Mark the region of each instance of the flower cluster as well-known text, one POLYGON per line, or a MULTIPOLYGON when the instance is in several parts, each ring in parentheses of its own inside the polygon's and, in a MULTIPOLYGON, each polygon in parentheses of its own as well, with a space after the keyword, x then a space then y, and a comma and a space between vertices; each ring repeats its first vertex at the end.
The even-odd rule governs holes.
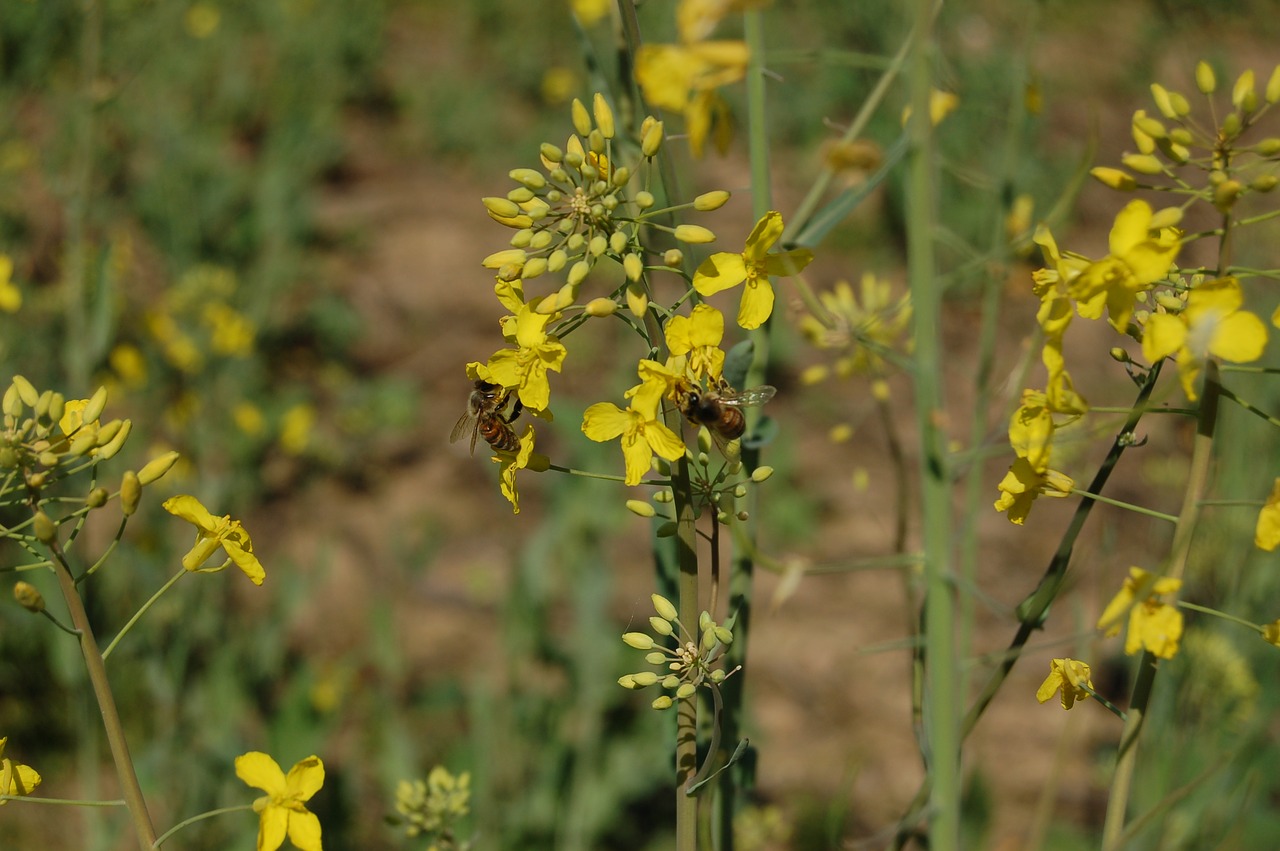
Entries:
POLYGON ((714 622, 705 610, 699 617, 699 634, 697 638, 688 632, 678 618, 674 605, 661 595, 653 594, 651 598, 657 614, 649 619, 652 630, 662 638, 675 638, 678 643, 674 648, 665 646, 645 632, 630 632, 623 635, 623 641, 632 648, 648 652, 645 659, 650 664, 663 666, 667 672, 664 676, 649 670, 625 675, 617 681, 625 688, 638 689, 657 684, 673 694, 661 695, 652 702, 653 709, 671 708, 675 701, 692 697, 699 686, 715 688, 734 672, 714 667, 734 639, 731 629, 714 622))
POLYGON ((459 843, 455 837, 456 823, 469 813, 470 791, 470 775, 466 771, 455 776, 442 766, 434 766, 425 780, 399 781, 396 794, 396 809, 409 837, 426 836, 432 844, 428 847, 441 851, 469 847, 469 843, 459 843))

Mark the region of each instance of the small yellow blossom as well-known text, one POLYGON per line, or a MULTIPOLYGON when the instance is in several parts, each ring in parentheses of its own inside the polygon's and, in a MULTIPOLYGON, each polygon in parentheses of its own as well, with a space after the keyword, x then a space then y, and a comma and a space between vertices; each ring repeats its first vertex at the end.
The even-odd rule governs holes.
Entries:
POLYGON ((544 411, 549 405, 550 386, 547 377, 547 370, 561 371, 567 351, 555 336, 547 333, 545 329, 552 316, 535 312, 540 298, 520 307, 515 322, 516 349, 503 349, 491 356, 487 364, 494 382, 508 388, 516 388, 521 404, 533 411, 544 411))
POLYGON ((1036 390, 1024 389, 1022 403, 1011 417, 1008 433, 1011 445, 1018 457, 1026 459, 1035 471, 1042 473, 1048 468, 1053 433, 1056 428, 1046 394, 1036 390))
POLYGON ((251 402, 242 400, 232 407, 232 419, 238 429, 246 435, 253 437, 262 434, 265 428, 265 418, 260 408, 251 402))
POLYGON ((1121 590, 1105 609, 1096 626, 1109 638, 1119 633, 1124 616, 1128 614, 1128 630, 1125 646, 1125 654, 1132 655, 1140 649, 1144 649, 1161 658, 1170 659, 1176 654, 1183 629, 1183 616, 1176 606, 1161 601, 1159 597, 1175 594, 1181 588, 1182 580, 1157 576, 1137 567, 1131 567, 1121 590))
POLYGON ((250 537, 239 521, 231 520, 228 515, 217 519, 192 495, 177 495, 165 501, 162 508, 197 527, 197 537, 195 545, 182 559, 185 570, 196 572, 217 572, 227 565, 210 569, 201 567, 220 546, 230 560, 238 566, 255 585, 261 585, 265 578, 265 571, 254 554, 250 537))
MULTIPOLYGON (((0 737, 0 795, 17 796, 29 796, 42 781, 40 774, 28 765, 17 763, 4 756, 4 751, 7 741, 7 737, 0 737)), ((0 806, 7 802, 0 800, 0 806)))
POLYGON ((860 297, 848 281, 838 280, 831 291, 819 293, 819 300, 826 312, 803 316, 800 321, 801 331, 812 344, 821 349, 847 350, 834 364, 838 375, 884 375, 888 370, 884 353, 894 350, 900 336, 910 327, 912 308, 909 293, 895 299, 890 282, 867 272, 862 276, 859 287, 860 297))
POLYGON ((1051 660, 1051 672, 1039 688, 1036 695, 1038 701, 1043 704, 1053 697, 1054 693, 1061 691, 1061 700, 1064 710, 1071 709, 1075 701, 1089 698, 1092 687, 1090 667, 1087 663, 1068 658, 1051 660))
POLYGON ((607 0, 571 0, 570 4, 573 14, 584 27, 590 27, 602 19, 609 13, 612 3, 607 0))
POLYGON ((1266 326, 1255 314, 1239 309, 1243 303, 1243 293, 1235 278, 1227 277, 1201 283, 1189 292, 1185 308, 1175 316, 1167 313, 1154 313, 1148 318, 1143 331, 1143 354, 1151 363, 1175 354, 1181 383, 1187 398, 1193 401, 1197 398, 1196 385, 1204 363, 1210 357, 1241 363, 1253 361, 1261 356, 1267 340, 1266 326))
POLYGON ((1124 334, 1138 295, 1166 276, 1180 248, 1179 232, 1170 226, 1153 231, 1152 222, 1154 214, 1149 204, 1141 200, 1133 200, 1117 215, 1109 236, 1110 255, 1088 265, 1068 286, 1068 291, 1077 304, 1077 310, 1083 318, 1099 319, 1105 307, 1112 326, 1124 334))
POLYGON ((584 413, 582 429, 587 437, 599 443, 621 437, 626 471, 625 481, 627 485, 637 485, 648 471, 654 453, 671 462, 685 455, 685 447, 680 437, 657 418, 663 391, 662 385, 653 381, 632 389, 630 406, 624 411, 609 401, 593 404, 584 413))
POLYGON ((1273 483, 1273 489, 1258 517, 1255 532, 1255 544, 1258 548, 1268 552, 1274 551, 1280 544, 1280 477, 1273 483))
POLYGON ((719 380, 722 375, 725 353, 720 347, 724 332, 724 318, 721 312, 704 303, 695 306, 689 317, 677 315, 670 318, 663 331, 672 357, 681 359, 679 365, 668 363, 678 372, 684 372, 694 379, 719 380))
POLYGON ((322 787, 325 777, 323 763, 315 754, 295 764, 286 776, 275 760, 265 753, 253 751, 237 757, 235 761, 236 776, 248 785, 268 793, 254 801, 253 808, 261 816, 256 851, 276 851, 283 843, 286 836, 294 846, 302 851, 322 851, 321 826, 318 818, 304 806, 322 787))
POLYGON ((724 151, 732 131, 727 104, 715 89, 744 79, 750 51, 742 41, 700 41, 677 45, 641 45, 636 57, 635 76, 649 104, 683 113, 692 153, 696 157, 701 157, 704 144, 713 127, 717 128, 717 147, 724 151))
POLYGON ((13 268, 13 263, 10 257, 4 254, 0 254, 0 310, 9 313, 15 313, 20 309, 22 302, 22 293, 13 283, 11 279, 13 268))
POLYGON ((124 386, 131 389, 137 389, 145 385, 147 374, 146 360, 140 349, 135 345, 128 343, 122 343, 115 346, 108 355, 108 362, 115 375, 124 386))
POLYGON ((308 403, 296 403, 286 410, 281 419, 279 440, 282 450, 291 455, 300 455, 305 451, 310 442, 316 418, 315 408, 308 403))
POLYGON ((513 505, 513 513, 519 514, 519 497, 516 482, 516 474, 523 469, 529 469, 535 472, 546 471, 549 467, 549 459, 542 455, 533 452, 535 432, 531 423, 520 437, 520 447, 515 453, 496 451, 491 460, 500 464, 500 489, 503 495, 513 505))
POLYGON ((1074 480, 1059 471, 1047 468, 1038 472, 1026 458, 1019 457, 1010 468, 1003 480, 997 485, 1002 494, 993 506, 999 512, 1008 512, 1008 519, 1016 525, 1023 525, 1033 503, 1038 496, 1065 497, 1070 495, 1074 486, 1074 480))
POLYGON ((1262 635, 1265 641, 1274 645, 1280 648, 1280 620, 1264 625, 1262 629, 1262 635))
POLYGON ((699 266, 694 275, 693 285, 700 295, 708 296, 740 284, 745 284, 737 319, 740 326, 748 330, 760 327, 771 315, 774 302, 774 293, 768 277, 793 275, 803 270, 814 257, 809 249, 796 249, 769 255, 769 250, 783 234, 784 226, 781 214, 772 210, 758 221, 747 240, 743 253, 720 252, 713 254, 699 266))
POLYGON ((252 351, 256 334, 253 323, 240 312, 221 302, 210 302, 202 307, 203 321, 210 331, 210 348, 216 354, 231 357, 247 357, 252 351))

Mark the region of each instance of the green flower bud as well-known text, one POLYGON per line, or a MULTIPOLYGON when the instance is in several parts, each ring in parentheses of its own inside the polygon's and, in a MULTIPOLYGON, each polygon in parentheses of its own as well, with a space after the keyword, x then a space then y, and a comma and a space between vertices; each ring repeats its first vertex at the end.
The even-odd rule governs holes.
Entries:
POLYGON ((634 283, 640 281, 643 276, 644 270, 644 265, 643 260, 639 254, 633 253, 629 253, 623 256, 623 264, 624 272, 628 280, 634 283))
MULTIPOLYGON (((1186 148, 1194 143, 1194 139, 1191 133, 1183 127, 1178 127, 1170 130, 1168 137, 1169 142, 1181 148, 1186 148)), ((1181 159, 1185 160, 1185 154, 1181 159)))
POLYGON ((77 429, 76 435, 71 441, 67 452, 73 457, 82 457, 97 446, 98 438, 97 434, 91 429, 77 429))
POLYGON ((1256 192, 1265 193, 1272 191, 1277 186, 1277 177, 1274 175, 1261 175, 1253 180, 1250 184, 1250 189, 1256 192))
POLYGON ((1109 353, 1112 359, 1123 364, 1132 362, 1131 358, 1127 351, 1121 347, 1112 347, 1109 353))
POLYGON ((47 514, 41 510, 35 513, 33 521, 33 532, 37 540, 43 543, 48 544, 54 541, 57 535, 57 526, 47 514))
POLYGON ((722 669, 716 669, 709 674, 710 678, 713 683, 717 684, 721 683, 726 679, 727 675, 722 669))
POLYGON ((46 605, 43 596, 35 586, 25 581, 18 581, 14 587, 14 598, 23 608, 33 613, 39 613, 45 611, 46 605))
POLYGON ((698 627, 700 631, 705 631, 714 626, 715 622, 713 621, 709 612, 705 610, 700 612, 698 623, 698 627))
POLYGON ((566 280, 570 286, 577 286, 583 281, 592 268, 592 263, 584 259, 576 262, 570 269, 567 275, 566 280))
POLYGON ((694 209, 705 212, 709 211, 713 211, 723 206, 731 197, 729 192, 724 190, 715 190, 700 195, 695 198, 693 202, 694 209))
MULTIPOLYGON (((527 168, 516 168, 509 171, 509 177, 518 182, 528 189, 536 191, 543 188, 547 185, 546 180, 543 174, 535 169, 527 168)), ((560 158, 557 156, 555 162, 560 158)), ((549 145, 545 147, 555 147, 549 145)))
POLYGON ((655 645, 654 640, 648 634, 637 632, 631 632, 623 634, 622 639, 626 644, 634 649, 645 651, 653 649, 655 645))
POLYGON ((1197 87, 1203 94, 1210 95, 1216 90, 1216 78, 1212 68, 1205 61, 1201 60, 1197 65, 1195 69, 1195 78, 1197 87))
POLYGON ((28 407, 34 408, 40 397, 40 395, 29 381, 20 375, 15 375, 12 380, 12 385, 16 390, 21 401, 28 407))
POLYGON ((1246 114, 1254 111, 1257 107, 1257 96, 1255 88, 1255 81, 1252 69, 1243 72, 1238 78, 1233 88, 1232 97, 1232 102, 1236 109, 1246 114))
POLYGON ((11 384, 6 390, 3 397, 2 409, 5 415, 12 418, 16 418, 21 415, 22 409, 22 403, 18 389, 15 384, 11 384))
POLYGON ((123 515, 127 517, 135 513, 140 501, 142 489, 139 476, 132 471, 126 471, 123 476, 120 491, 121 506, 123 515))
POLYGON ((605 152, 605 138, 601 131, 597 128, 590 131, 587 137, 587 147, 593 154, 600 155, 605 152))
POLYGON ((648 296, 641 287, 633 285, 629 285, 626 290, 626 298, 629 311, 638 318, 642 318, 645 314, 648 308, 649 300, 648 296))
POLYGON ((104 506, 109 499, 109 492, 103 487, 95 487, 87 494, 85 502, 87 507, 95 509, 104 506))
POLYGON ((548 266, 548 259, 540 257, 529 258, 520 273, 521 279, 533 279, 539 277, 547 272, 548 266))
POLYGON ((651 600, 655 610, 659 616, 668 621, 675 621, 678 617, 677 609, 671 601, 661 595, 655 593, 651 595, 651 600))
POLYGON ((1280 151, 1280 137, 1268 137, 1258 142, 1254 149, 1262 156, 1267 157, 1275 156, 1280 151))
POLYGON ((672 248, 663 253, 663 263, 668 267, 677 268, 683 263, 683 251, 677 248, 672 248))
POLYGON ((690 683, 682 683, 676 690, 675 698, 682 700, 690 698, 696 693, 696 686, 690 683))
POLYGON ((1174 108, 1170 94, 1164 87, 1157 83, 1153 83, 1150 88, 1157 108, 1166 118, 1171 119, 1178 117, 1178 114, 1174 108))
POLYGON ((652 193, 646 190, 641 190, 635 194, 634 199, 635 204, 642 210, 648 209, 654 205, 656 200, 652 193))
POLYGON ((733 634, 731 630, 723 626, 718 625, 714 627, 713 632, 717 640, 724 645, 730 645, 733 641, 733 634))
POLYGON ((615 126, 613 113, 603 95, 597 91, 593 99, 593 112, 596 124, 606 139, 612 139, 615 135, 615 126))
POLYGON ((707 244, 715 241, 715 234, 710 230, 702 226, 685 224, 675 227, 674 236, 677 241, 693 244, 707 244))
POLYGON ((1242 184, 1236 180, 1227 180, 1215 187, 1213 195, 1213 204, 1220 211, 1225 213, 1232 207, 1243 189, 1242 184))
POLYGON ((1155 155, 1143 154, 1129 154, 1122 157, 1122 164, 1126 167, 1135 172, 1148 175, 1158 175, 1163 173, 1164 167, 1162 162, 1155 155))
POLYGON ((1221 126, 1221 135, 1228 139, 1233 139, 1239 134, 1242 124, 1240 116, 1237 112, 1232 112, 1225 117, 1221 126))
POLYGON ((669 636, 673 634, 673 628, 670 622, 654 615, 649 618, 650 625, 656 633, 663 636, 669 636))
POLYGON ((656 516, 656 510, 649 502, 641 500, 629 499, 625 504, 628 510, 640 517, 649 518, 656 516))
POLYGON ((591 119, 584 105, 578 98, 574 98, 571 105, 571 116, 573 125, 576 133, 581 137, 587 137, 592 130, 591 119))
POLYGON ((619 677, 617 681, 618 684, 625 688, 632 689, 638 689, 639 687, 635 682, 634 675, 629 674, 619 677))
POLYGON ((57 466, 59 462, 59 455, 51 450, 46 450, 37 454, 37 460, 42 466, 50 468, 57 466))
POLYGON ((588 253, 597 258, 604 254, 608 247, 608 239, 602 234, 597 234, 590 239, 588 246, 588 253))
POLYGON ((518 205, 532 200, 535 196, 530 190, 524 187, 518 187, 507 192, 507 199, 518 205))
POLYGON ((1280 99, 1280 65, 1277 65, 1273 70, 1265 88, 1264 97, 1267 103, 1272 104, 1277 103, 1280 99))
POLYGON ((665 663, 667 658, 661 651, 656 651, 646 654, 645 659, 649 664, 659 665, 665 663))
POLYGON ((547 270, 551 273, 558 273, 567 263, 568 255, 566 251, 562 249, 555 249, 547 258, 547 270))
POLYGON ((736 499, 742 499, 747 495, 747 491, 745 486, 739 483, 734 489, 733 494, 736 499))
POLYGON ((622 254, 628 244, 628 238, 625 232, 620 231, 616 231, 609 236, 609 249, 616 254, 622 254))
POLYGON ((99 386, 91 398, 87 401, 85 406, 81 412, 81 419, 82 423, 91 423, 99 419, 104 409, 107 402, 107 389, 103 386, 99 386))
POLYGON ((489 212, 497 216, 505 218, 511 218, 520 214, 521 210, 519 206, 514 202, 506 198, 489 196, 481 199, 483 204, 489 212))
POLYGON ((98 459, 103 460, 108 460, 116 455, 123 446, 131 431, 131 421, 126 419, 122 421, 116 420, 109 423, 100 430, 99 435, 100 447, 98 451, 98 459), (113 436, 106 443, 100 443, 103 439, 102 434, 107 431, 109 427, 117 423, 121 423, 113 432, 113 436))
POLYGON ((673 502, 674 496, 671 489, 662 489, 653 494, 653 501, 660 504, 667 504, 673 502))
POLYGON ((1166 207, 1154 212, 1148 227, 1151 230, 1159 230, 1164 228, 1177 226, 1181 221, 1183 217, 1183 212, 1181 208, 1177 207, 1166 207))
POLYGON ((764 465, 754 469, 751 474, 751 478, 753 482, 760 483, 765 481, 773 475, 774 469, 772 466, 764 465))
POLYGON ((647 158, 653 158, 661 147, 664 139, 664 131, 663 122, 654 121, 643 134, 641 147, 643 155, 647 158))
POLYGON ((652 701, 651 705, 654 710, 664 710, 670 708, 674 702, 669 696, 663 695, 652 701))
POLYGON ((585 305, 584 309, 587 314, 596 317, 605 317, 613 314, 617 310, 618 306, 617 302, 612 299, 601 297, 593 299, 585 305))
MULTIPOLYGON (((662 679, 662 686, 664 689, 673 690, 679 687, 681 681, 679 677, 674 674, 669 674, 662 679)), ((679 667, 679 663, 672 662, 672 667, 679 667)))
POLYGON ((647 687, 658 683, 659 677, 655 672, 645 671, 630 675, 633 682, 637 688, 647 687))
POLYGON ((625 187, 629 182, 631 175, 631 170, 625 166, 620 166, 614 170, 611 180, 614 187, 619 188, 625 187))
POLYGON ((1134 117, 1134 126, 1142 132, 1153 139, 1158 139, 1163 138, 1167 135, 1167 131, 1162 123, 1156 119, 1146 116, 1134 117))
MULTIPOLYGON (((564 154, 560 148, 550 143, 545 142, 540 145, 539 151, 541 157, 551 163, 556 164, 562 162, 564 154)), ((515 177, 514 173, 510 176, 515 177)))

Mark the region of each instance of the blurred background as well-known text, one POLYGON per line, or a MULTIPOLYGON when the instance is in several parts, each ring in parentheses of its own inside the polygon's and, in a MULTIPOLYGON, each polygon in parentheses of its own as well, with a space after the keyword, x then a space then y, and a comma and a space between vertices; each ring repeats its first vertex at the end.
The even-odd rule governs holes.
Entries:
MULTIPOLYGON (((472 813, 459 829, 482 849, 654 849, 670 847, 670 719, 615 682, 640 662, 617 638, 649 617, 653 575, 646 524, 627 512, 615 484, 524 473, 520 515, 512 516, 487 456, 446 442, 470 389, 463 366, 502 347, 486 254, 505 248, 510 234, 489 219, 478 199, 507 192, 510 168, 536 165, 539 142, 565 142, 571 97, 590 98, 617 66, 609 23, 576 27, 567 3, 411 0, 0 0, 0 253, 10 257, 22 306, 0 317, 3 369, 76 398, 109 386, 108 416, 133 419, 128 465, 177 448, 181 465, 150 489, 119 548, 88 590, 89 611, 107 638, 175 571, 189 531, 158 509, 169 494, 188 492, 245 523, 269 577, 259 590, 235 572, 183 579, 109 660, 156 823, 254 799, 231 770, 235 754, 263 749, 285 766, 316 752, 328 768, 324 790, 312 800, 330 849, 422 848, 388 823, 399 780, 421 778, 436 764, 472 775, 472 813)), ((825 359, 798 332, 800 310, 782 288, 771 372, 779 434, 764 459, 779 470, 762 496, 761 546, 785 564, 813 569, 795 585, 762 571, 747 681, 759 783, 741 823, 741 849, 879 848, 923 776, 909 715, 911 610, 901 570, 847 570, 848 564, 892 552, 896 489, 885 430, 864 377, 808 385, 800 377, 825 359)), ((960 99, 943 126, 942 262, 949 271, 949 384, 959 423, 969 421, 981 293, 996 286, 1002 302, 996 372, 1002 408, 991 415, 988 499, 1008 463, 1002 429, 1022 387, 1038 384, 1028 225, 1049 219, 1061 246, 1099 257, 1122 197, 1082 176, 1092 164, 1115 165, 1154 80, 1190 94, 1195 61, 1208 59, 1227 83, 1250 67, 1264 83, 1276 63, 1279 25, 1271 3, 976 0, 942 9, 940 83, 960 99), (998 264, 976 262, 965 246, 990 244, 1018 197, 1031 205, 1016 253, 998 264)), ((1087 848, 1099 827, 1118 724, 1092 705, 1069 715, 1032 698, 1052 656, 1074 655, 1126 568, 1167 547, 1166 530, 1104 508, 1077 551, 1079 594, 1054 614, 971 739, 966 825, 974 848, 1087 848)), ((1147 771, 1176 787, 1227 753, 1235 766, 1201 781, 1155 848, 1278 848, 1274 649, 1209 631, 1176 662, 1206 674, 1163 694, 1147 771), (1181 774, 1160 771, 1177 754, 1181 774)), ((769 11, 774 203, 786 215, 802 198, 907 31, 899 3, 788 3, 769 11)), ((74 641, 10 603, 0 607, 0 730, 11 757, 39 768, 45 797, 114 798, 116 787, 74 641)), ((1014 631, 1013 608, 1038 582, 1073 506, 1039 505, 1024 529, 983 508, 971 644, 965 654, 978 681, 1014 631)), ((566 466, 620 473, 618 447, 584 440, 576 412, 627 387, 637 352, 591 327, 582 332, 553 396, 566 413, 539 434, 539 449, 566 466)), ((870 272, 904 292, 902 197, 893 175, 829 235, 807 277, 820 291, 870 272)), ((17 804, 0 809, 5 848, 131 848, 124 812, 17 804)), ((1192 427, 1159 421, 1120 475, 1116 497, 1176 511, 1192 427)), ((1206 542, 1199 585, 1227 599, 1276 600, 1275 562, 1252 556, 1247 511, 1206 542)), ((673 141, 692 194, 723 187, 739 194, 710 225, 728 251, 752 226, 743 139, 697 163, 673 141)), ((1105 354, 1115 340, 1097 328, 1073 331, 1097 369, 1072 368, 1079 388, 1094 404, 1129 404, 1132 383, 1105 354)), ((1259 499, 1275 474, 1275 451, 1244 423, 1218 474, 1259 499)), ((251 848, 257 820, 241 814, 201 821, 172 842, 189 849, 251 848)), ((865 135, 884 150, 896 139, 905 92, 899 84, 865 135)), ((671 41, 673 4, 649 1, 640 12, 647 39, 671 41)), ((909 383, 891 379, 890 428, 911 430, 909 383)), ((115 523, 90 524, 78 545, 86 564, 112 540, 115 523)), ((1272 233, 1241 263, 1276 266, 1272 233)), ((56 600, 55 583, 31 570, 22 576, 56 600)), ((1100 453, 1080 446, 1082 479, 1100 453)), ((723 92, 743 122, 741 87, 723 92)), ((25 561, 9 546, 0 567, 25 561)), ((1169 788, 1144 789, 1148 805, 1169 788)))

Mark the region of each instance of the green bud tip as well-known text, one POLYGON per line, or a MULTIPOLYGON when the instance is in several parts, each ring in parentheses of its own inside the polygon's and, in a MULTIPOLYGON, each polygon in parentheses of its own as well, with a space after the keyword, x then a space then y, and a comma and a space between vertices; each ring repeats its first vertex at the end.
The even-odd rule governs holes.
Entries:
POLYGON ((752 471, 751 476, 752 481, 758 483, 764 482, 773 475, 775 469, 771 466, 765 465, 756 468, 752 471))
POLYGON ((674 621, 678 618, 678 613, 676 608, 671 601, 656 593, 651 595, 651 600, 655 610, 659 616, 669 621, 674 621))
POLYGON ((635 649, 644 651, 653 649, 654 645, 654 640, 648 635, 644 633, 634 632, 624 633, 622 638, 625 643, 635 649))
POLYGON ((649 518, 656 516, 656 510, 652 504, 646 501, 633 499, 626 500, 626 506, 628 510, 640 517, 649 518))
POLYGON ((670 622, 660 617, 654 616, 650 616, 649 621, 655 633, 664 636, 669 636, 673 634, 673 628, 670 622))

